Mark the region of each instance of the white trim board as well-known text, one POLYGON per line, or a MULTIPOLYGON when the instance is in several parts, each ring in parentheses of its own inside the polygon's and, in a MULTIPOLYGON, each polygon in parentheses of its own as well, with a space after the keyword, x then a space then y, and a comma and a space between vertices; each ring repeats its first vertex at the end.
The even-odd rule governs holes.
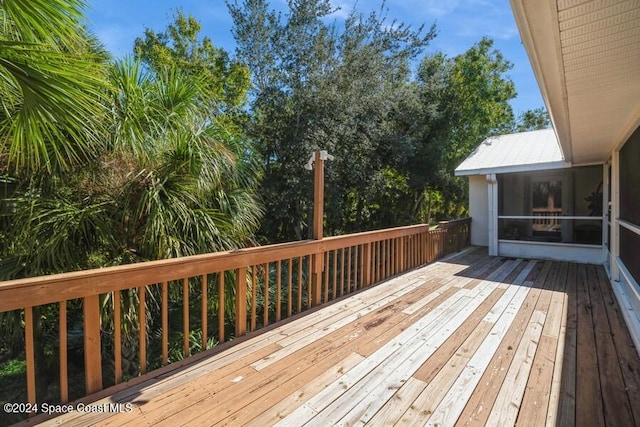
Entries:
POLYGON ((571 244, 521 241, 499 240, 498 249, 498 255, 517 258, 538 259, 544 259, 573 262, 587 264, 595 264, 600 265, 604 263, 604 253, 601 245, 593 245, 571 244))
POLYGON ((638 353, 640 356, 640 286, 635 280, 622 261, 617 257, 616 263, 620 272, 620 281, 611 281, 613 291, 621 308, 621 312, 638 353))

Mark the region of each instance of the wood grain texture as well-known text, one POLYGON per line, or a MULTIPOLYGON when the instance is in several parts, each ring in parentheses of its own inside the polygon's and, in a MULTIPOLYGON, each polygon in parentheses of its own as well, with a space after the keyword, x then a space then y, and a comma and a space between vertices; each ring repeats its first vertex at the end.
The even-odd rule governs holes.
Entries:
MULTIPOLYGON (((576 382, 591 383, 580 378, 577 345, 578 334, 581 347, 591 348, 602 404, 602 417, 607 424, 636 422, 638 373, 640 365, 602 268, 570 264, 489 258, 484 250, 477 248, 397 276, 378 285, 371 286, 284 323, 278 324, 198 361, 157 375, 150 373, 138 385, 101 398, 99 402, 132 402, 135 410, 130 413, 90 414, 71 413, 47 422, 68 425, 257 425, 383 425, 464 424, 513 425, 558 425, 576 414, 576 407, 582 408, 588 394, 576 391, 576 382), (626 413, 612 415, 608 407, 626 400, 626 413), (468 409, 478 408, 481 401, 482 411, 470 418, 459 415, 468 409), (579 310, 590 315, 590 326, 579 318, 579 310), (582 295, 577 290, 578 282, 582 284, 582 295), (613 395, 610 403, 605 393, 613 395)), ((359 257, 352 259, 352 268, 360 268, 367 249, 361 245, 359 257)), ((431 242, 414 239, 413 248, 423 245, 423 256, 428 256, 431 242)), ((337 267, 347 267, 347 259, 334 252, 337 267)), ((433 244, 454 246, 457 242, 442 240, 433 244)), ((393 264, 387 264, 387 274, 393 274, 393 264)), ((372 244, 372 258, 376 253, 376 244, 372 244)), ((396 243, 396 253, 403 243, 396 243)))

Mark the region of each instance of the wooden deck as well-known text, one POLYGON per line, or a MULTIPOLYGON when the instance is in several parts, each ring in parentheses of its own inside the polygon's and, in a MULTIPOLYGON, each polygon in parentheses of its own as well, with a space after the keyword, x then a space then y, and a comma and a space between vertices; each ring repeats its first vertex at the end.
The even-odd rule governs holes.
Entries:
POLYGON ((245 340, 236 345, 168 373, 149 375, 145 381, 92 404, 116 402, 132 403, 131 412, 82 414, 77 411, 46 422, 52 425, 238 425, 419 425, 492 425, 627 426, 640 425, 640 360, 626 329, 602 267, 586 265, 488 257, 483 249, 472 249, 395 278, 245 340))

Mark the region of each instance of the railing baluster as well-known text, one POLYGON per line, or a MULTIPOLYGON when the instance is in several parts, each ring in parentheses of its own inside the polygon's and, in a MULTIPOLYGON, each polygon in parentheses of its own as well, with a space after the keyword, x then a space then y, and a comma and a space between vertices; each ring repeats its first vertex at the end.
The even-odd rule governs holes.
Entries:
POLYGON ((345 273, 345 259, 346 249, 342 247, 341 254, 341 258, 340 279, 340 296, 344 296, 345 273))
POLYGON ((169 332, 168 330, 169 326, 168 317, 168 282, 164 281, 161 285, 162 291, 161 311, 162 323, 162 366, 166 365, 168 362, 168 336, 169 332))
POLYGON ((190 354, 190 330, 189 307, 189 301, 190 287, 188 278, 183 278, 183 357, 187 358, 190 354))
POLYGON ((119 290, 113 292, 112 298, 114 318, 114 380, 115 384, 119 384, 122 380, 122 349, 121 326, 121 295, 119 290))
POLYGON ((306 257, 307 263, 306 261, 307 267, 307 278, 306 282, 307 286, 307 309, 313 306, 313 295, 316 290, 312 288, 313 284, 313 279, 312 260, 312 256, 310 255, 303 258, 303 266, 304 264, 304 260, 306 257))
POLYGON ((225 271, 220 271, 218 274, 218 317, 219 339, 219 343, 223 343, 225 340, 225 271))
POLYGON ((146 287, 142 286, 138 288, 139 305, 138 312, 139 334, 139 365, 140 373, 142 374, 146 373, 147 364, 146 355, 146 287))
POLYGON ((33 307, 29 306, 24 308, 25 336, 25 355, 27 383, 27 399, 29 403, 33 405, 36 404, 36 387, 35 374, 34 329, 33 307))
POLYGON ((289 318, 292 314, 293 300, 293 296, 292 292, 293 286, 292 282, 293 272, 292 273, 293 267, 293 260, 291 257, 288 262, 288 281, 287 310, 287 314, 289 318))
POLYGON ((256 319, 257 287, 257 265, 253 265, 252 268, 251 292, 251 310, 250 327, 250 331, 256 331, 256 319))
POLYGON ((333 281, 332 288, 333 292, 332 293, 332 299, 335 300, 337 296, 337 273, 338 269, 337 260, 337 256, 338 250, 334 250, 333 253, 333 281))
POLYGON ((281 260, 278 260, 276 266, 276 322, 281 321, 281 264, 281 260))
POLYGON ((60 401, 64 404, 68 402, 68 380, 67 347, 67 301, 65 300, 59 303, 59 370, 60 392, 60 401))
POLYGON ((383 280, 387 278, 387 270, 388 254, 387 245, 387 241, 386 239, 382 242, 383 246, 382 251, 383 253, 382 258, 383 262, 382 269, 382 278, 383 280))
POLYGON ((373 244, 373 254, 372 267, 373 279, 373 283, 377 283, 378 281, 378 268, 379 258, 378 241, 374 241, 373 244))
POLYGON ((206 274, 201 275, 201 314, 202 318, 201 322, 202 338, 202 350, 206 350, 208 341, 208 278, 206 274))
POLYGON ((329 300, 329 251, 327 251, 323 253, 324 259, 324 291, 323 295, 324 301, 322 302, 327 303, 329 300))
POLYGON ((347 250, 348 251, 347 262, 347 275, 346 292, 347 294, 351 293, 351 277, 352 277, 351 273, 352 249, 350 246, 347 250))
POLYGON ((354 257, 353 268, 354 272, 353 279, 353 287, 352 291, 354 291, 359 288, 358 287, 358 280, 359 276, 358 272, 359 260, 359 245, 355 245, 353 248, 354 252, 354 257))
POLYGON ((298 266, 297 287, 298 291, 297 300, 297 312, 295 313, 300 313, 302 310, 302 286, 303 264, 303 259, 301 255, 299 258, 298 256, 298 266))
POLYGON ((269 323, 269 263, 267 262, 264 267, 264 281, 263 312, 264 310, 263 317, 263 326, 267 326, 269 323))
POLYGON ((386 242, 387 251, 386 264, 387 278, 393 276, 392 263, 393 256, 392 239, 387 239, 386 242))

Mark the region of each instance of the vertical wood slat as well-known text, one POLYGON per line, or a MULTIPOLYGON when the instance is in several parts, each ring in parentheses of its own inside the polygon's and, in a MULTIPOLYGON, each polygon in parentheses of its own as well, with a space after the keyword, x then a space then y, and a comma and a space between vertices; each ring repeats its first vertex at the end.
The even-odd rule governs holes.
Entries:
POLYGON ((161 283, 162 293, 161 309, 162 325, 162 366, 166 365, 168 362, 168 321, 168 284, 166 281, 161 283))
POLYGON ((236 320, 235 330, 236 328, 236 336, 238 337, 246 334, 247 321, 246 298, 247 287, 246 286, 246 267, 236 269, 236 320))
POLYGON ((266 262, 264 268, 265 268, 264 289, 264 298, 263 312, 264 310, 263 317, 263 326, 267 326, 269 323, 269 268, 270 262, 266 262))
POLYGON ((189 301, 190 287, 188 278, 183 278, 183 353, 184 357, 188 357, 190 354, 190 344, 189 340, 190 336, 189 301))
POLYGON ((208 341, 208 278, 206 274, 201 275, 201 313, 202 321, 201 319, 202 341, 202 350, 206 350, 208 341))
POLYGON ((288 280, 287 309, 287 315, 289 318, 292 314, 293 299, 292 292, 293 286, 292 282, 293 278, 292 272, 293 268, 293 260, 291 257, 288 262, 288 280))
POLYGON ((303 263, 303 259, 300 255, 300 257, 298 257, 298 266, 297 287, 298 291, 297 300, 297 312, 295 313, 300 313, 302 310, 302 283, 303 263))
POLYGON ((363 261, 364 275, 363 282, 365 287, 371 286, 371 243, 365 244, 363 261))
POLYGON ((281 264, 281 260, 278 260, 276 266, 276 321, 280 321, 281 317, 281 264))
POLYGON ((337 255, 338 251, 337 249, 333 251, 333 282, 332 286, 333 294, 333 299, 336 299, 337 295, 337 273, 338 269, 337 260, 337 255))
POLYGON ((391 240, 385 240, 385 249, 386 253, 385 260, 385 278, 387 278, 392 275, 391 274, 391 240))
POLYGON ((351 262, 352 254, 351 247, 350 247, 346 249, 348 253, 347 258, 347 268, 346 273, 347 271, 346 288, 346 292, 347 294, 351 292, 351 276, 352 278, 351 271, 351 262))
MULTIPOLYGON (((313 280, 312 267, 313 269, 312 262, 312 256, 306 256, 307 264, 307 308, 313 307, 315 305, 313 299, 316 290, 312 288, 313 280)), ((321 258, 317 260, 321 262, 321 258)))
POLYGON ((218 272, 218 315, 219 343, 223 343, 225 340, 225 271, 218 272))
POLYGON ((121 329, 121 296, 120 291, 114 291, 112 297, 113 301, 114 323, 114 380, 115 384, 119 384, 122 380, 122 352, 121 329))
POLYGON ((146 373, 147 368, 146 345, 146 287, 142 286, 138 288, 139 304, 138 312, 139 332, 139 357, 140 373, 142 374, 146 373))
POLYGON ((330 260, 329 251, 326 251, 323 256, 324 256, 324 265, 325 269, 324 276, 324 284, 323 295, 324 303, 328 302, 329 298, 329 262, 330 260))
POLYGON ((387 246, 387 240, 383 240, 385 241, 382 241, 382 278, 383 280, 387 278, 387 259, 388 255, 387 246))
POLYGON ((404 237, 400 237, 399 239, 398 252, 399 250, 398 256, 399 268, 402 273, 406 270, 404 263, 404 237))
POLYGON ((25 336, 25 355, 27 383, 27 399, 29 403, 33 405, 36 404, 36 392, 35 369, 34 340, 34 330, 33 307, 29 306, 24 308, 25 336))
POLYGON ((68 362, 67 353, 67 301, 65 300, 59 303, 59 372, 60 394, 60 401, 64 404, 68 403, 68 367, 67 360, 68 362))
POLYGON ((354 271, 353 282, 353 291, 354 291, 359 288, 358 287, 358 280, 359 276, 358 272, 359 258, 359 245, 356 245, 352 248, 354 248, 354 258, 353 267, 354 271))
POLYGON ((253 265, 252 268, 251 292, 251 308, 250 327, 250 331, 256 331, 256 318, 257 286, 257 265, 253 265))
POLYGON ((387 277, 389 277, 393 276, 393 241, 394 240, 391 239, 387 240, 387 277))
POLYGON ((86 394, 91 394, 102 389, 102 374, 101 355, 100 332, 100 310, 99 295, 92 295, 83 298, 84 334, 85 383, 86 389, 86 394))
POLYGON ((381 279, 381 274, 380 276, 381 268, 381 241, 377 241, 375 242, 376 254, 376 258, 374 267, 375 277, 375 281, 376 283, 380 281, 381 279))
POLYGON ((376 269, 376 282, 380 282, 382 279, 382 242, 381 240, 377 242, 376 241, 377 250, 376 269))
POLYGON ((341 255, 340 284, 340 296, 344 295, 345 273, 345 257, 346 249, 342 247, 341 255))

